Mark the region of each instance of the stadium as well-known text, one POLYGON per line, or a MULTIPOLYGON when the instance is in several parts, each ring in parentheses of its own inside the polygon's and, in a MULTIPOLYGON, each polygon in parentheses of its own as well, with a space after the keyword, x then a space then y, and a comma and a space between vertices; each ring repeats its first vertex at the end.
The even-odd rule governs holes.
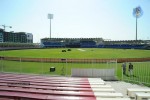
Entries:
POLYGON ((37 100, 41 99, 46 100, 84 100, 136 100, 136 95, 142 95, 136 91, 143 92, 142 97, 147 94, 149 98, 150 74, 149 68, 150 63, 149 40, 144 41, 140 40, 140 41, 131 40, 125 41, 105 41, 101 38, 88 38, 84 39, 76 38, 75 39, 69 38, 70 39, 62 38, 50 38, 48 39, 41 39, 40 45, 34 44, 27 44, 21 45, 24 43, 1 43, 0 60, 0 96, 1 99, 10 100, 18 99, 33 100, 37 100), (129 72, 127 70, 127 75, 123 75, 122 66, 121 68, 123 62, 126 62, 127 66, 132 62, 134 66, 134 75, 130 76, 129 72), (122 89, 118 90, 119 85, 122 89))
POLYGON ((60 47, 58 48, 62 47, 75 48, 110 48, 131 49, 150 49, 150 41, 148 40, 126 40, 122 41, 124 40, 116 41, 107 41, 102 38, 43 38, 45 39, 41 39, 41 46, 45 48, 52 47, 60 47))
POLYGON ((20 43, 6 42, 0 43, 0 99, 5 100, 21 100, 19 99, 28 100, 142 100, 139 98, 149 98, 150 74, 149 68, 150 62, 150 40, 133 40, 109 41, 102 38, 42 38, 40 44, 28 43, 20 43), (128 66, 131 62, 134 67, 133 75, 130 74, 128 66), (126 63, 127 68, 126 70, 126 74, 123 74, 122 63, 126 63), (121 89, 117 89, 119 85, 121 89))
POLYGON ((28 43, 20 43, 6 42, 0 43, 0 99, 5 100, 56 100, 143 100, 139 98, 149 98, 150 87, 150 70, 149 72, 150 64, 150 40, 133 40, 109 41, 102 38, 42 38, 40 44, 28 43), (126 70, 126 74, 123 74, 122 63, 126 63, 127 68, 126 70), (131 62, 134 67, 132 75, 131 74, 128 67, 131 62), (120 88, 117 87, 120 86, 120 88))
MULTIPOLYGON (((55 0, 47 0, 43 1, 37 0, 25 1, 27 0, 18 1, 16 0, 10 1, 5 0, 0 2, 0 10, 2 14, 0 17, 2 23, 11 24, 16 27, 12 30, 6 31, 6 28, 12 28, 12 26, 2 25, 3 29, 0 28, 0 100, 150 100, 150 50, 149 29, 144 26, 149 26, 149 17, 144 17, 143 24, 141 20, 141 30, 138 31, 142 34, 137 35, 137 19, 143 15, 143 12, 140 6, 133 9, 134 3, 137 4, 138 1, 130 1, 130 5, 128 1, 119 1, 115 3, 111 1, 87 0, 83 1, 79 0, 74 1, 64 0, 63 2, 55 0), (53 14, 48 14, 48 18, 50 22, 50 28, 45 22, 43 15, 50 10, 54 11, 55 15, 57 16, 52 28, 54 29, 53 36, 51 36, 51 21, 53 18, 53 14), (132 7, 136 23, 134 26, 129 13, 132 7), (133 29, 136 25, 136 38, 132 40, 133 29), (49 27, 50 29, 50 37, 46 38, 46 34, 49 27), (77 34, 81 32, 89 34, 77 34), (38 42, 32 42, 36 38, 38 42), (28 32, 22 32, 22 30, 30 31, 28 32), (12 9, 4 9, 7 7, 12 9), (124 6, 127 3, 128 7, 124 6), (112 39, 105 39, 106 37, 112 39), (19 32, 13 32, 15 31, 21 31, 19 32), (33 34, 34 32, 34 39, 33 38, 33 34), (102 33, 96 35, 97 33, 102 33), (64 33, 66 34, 59 34, 64 33), (77 38, 82 37, 84 38, 77 38)), ((144 12, 149 6, 149 1, 142 1, 144 12)))

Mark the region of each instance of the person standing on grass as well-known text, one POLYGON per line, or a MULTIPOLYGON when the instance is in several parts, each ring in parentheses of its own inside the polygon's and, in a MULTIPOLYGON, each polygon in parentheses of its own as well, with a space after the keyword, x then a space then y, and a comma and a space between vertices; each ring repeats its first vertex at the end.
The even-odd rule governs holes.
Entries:
POLYGON ((133 76, 133 67, 132 63, 129 63, 129 72, 130 76, 133 76))
POLYGON ((122 66, 124 76, 125 74, 126 76, 126 63, 123 63, 122 66))

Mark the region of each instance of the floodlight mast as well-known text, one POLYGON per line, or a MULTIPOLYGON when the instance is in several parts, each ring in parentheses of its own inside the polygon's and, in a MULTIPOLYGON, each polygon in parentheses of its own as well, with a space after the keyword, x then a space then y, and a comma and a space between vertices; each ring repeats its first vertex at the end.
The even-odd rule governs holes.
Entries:
POLYGON ((143 12, 140 6, 139 6, 133 9, 133 15, 136 19, 136 42, 137 40, 137 19, 141 17, 143 14, 143 12))
POLYGON ((136 42, 137 40, 137 16, 136 18, 136 42))
POLYGON ((53 19, 53 14, 48 14, 48 19, 50 19, 50 40, 51 38, 51 19, 53 19))

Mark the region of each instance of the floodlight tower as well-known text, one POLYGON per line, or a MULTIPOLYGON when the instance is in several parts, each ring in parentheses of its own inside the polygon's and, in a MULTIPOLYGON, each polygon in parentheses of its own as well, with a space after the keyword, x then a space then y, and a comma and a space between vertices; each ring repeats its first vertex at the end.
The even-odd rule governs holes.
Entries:
POLYGON ((53 14, 48 14, 48 19, 50 19, 50 39, 51 37, 51 19, 53 19, 53 14))
POLYGON ((3 26, 4 30, 4 32, 6 27, 12 28, 12 26, 0 25, 1 26, 3 26))
POLYGON ((139 6, 133 9, 133 15, 136 19, 136 42, 137 40, 137 19, 141 17, 143 14, 143 12, 140 6, 139 6))

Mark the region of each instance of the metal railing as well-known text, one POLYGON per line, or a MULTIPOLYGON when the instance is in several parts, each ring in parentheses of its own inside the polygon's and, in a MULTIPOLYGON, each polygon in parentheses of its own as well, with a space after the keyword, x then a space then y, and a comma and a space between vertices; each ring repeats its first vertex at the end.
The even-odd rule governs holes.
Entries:
POLYGON ((122 72, 122 80, 129 82, 135 83, 142 84, 150 86, 150 62, 132 62, 133 66, 133 74, 130 74, 129 69, 129 64, 127 61, 126 65, 127 65, 126 73, 124 76, 122 72))

